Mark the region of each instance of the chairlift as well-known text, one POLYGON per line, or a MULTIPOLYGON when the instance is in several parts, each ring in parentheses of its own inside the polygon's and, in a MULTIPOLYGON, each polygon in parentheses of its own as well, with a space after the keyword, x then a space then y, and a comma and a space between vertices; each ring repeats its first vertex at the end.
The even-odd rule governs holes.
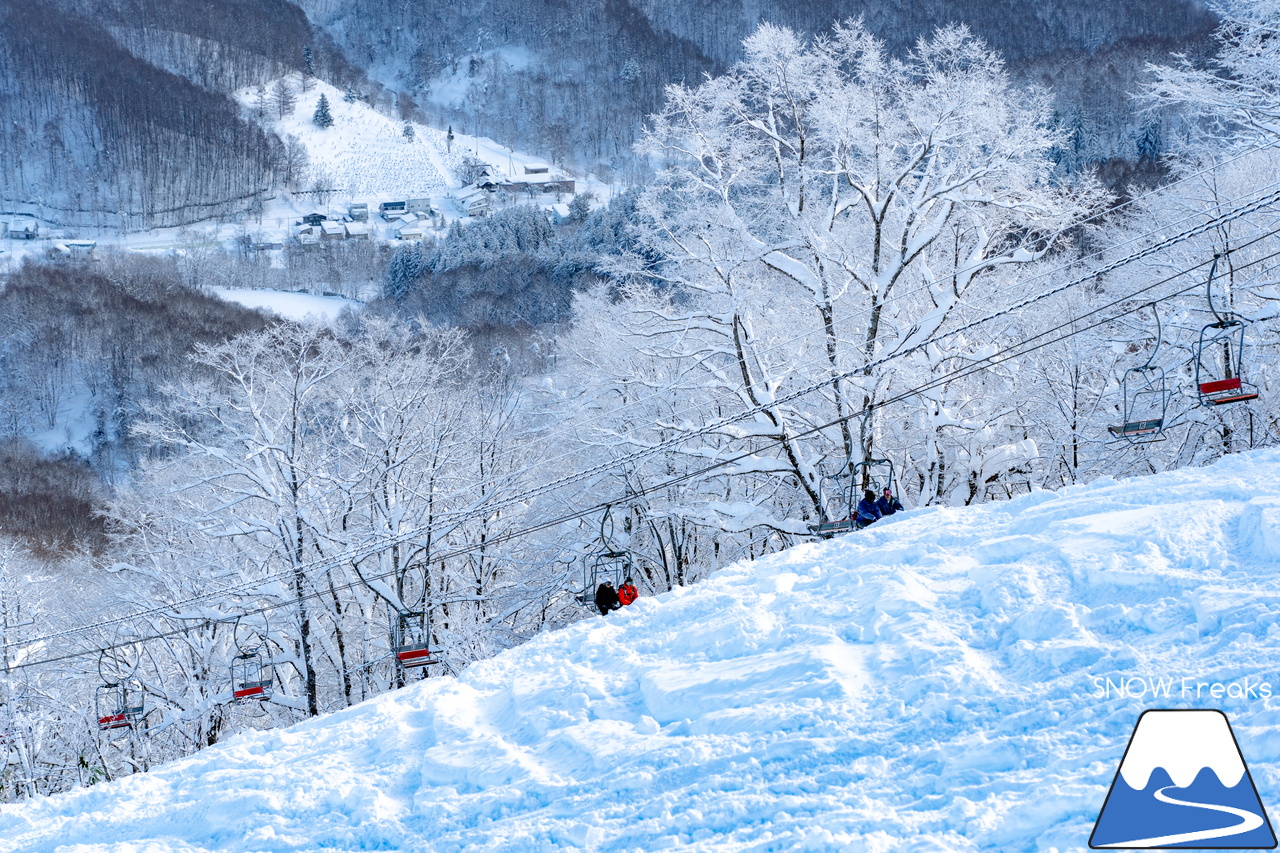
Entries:
POLYGON ((135 677, 140 660, 135 655, 130 662, 128 653, 118 651, 110 656, 107 649, 100 651, 98 666, 99 674, 103 682, 95 691, 95 714, 100 732, 126 728, 132 729, 145 713, 145 695, 141 684, 135 677))
POLYGON ((603 548, 583 558, 583 592, 577 597, 579 602, 589 607, 594 606, 595 592, 599 585, 608 580, 616 588, 621 586, 625 579, 632 576, 633 568, 632 556, 628 550, 619 548, 612 542, 615 530, 611 512, 611 505, 607 505, 601 520, 599 538, 603 548))
POLYGON ((1107 428, 1114 437, 1126 440, 1132 444, 1149 443, 1162 440, 1168 416, 1168 404, 1172 393, 1167 384, 1165 369, 1154 363, 1162 342, 1162 327, 1155 303, 1150 304, 1156 320, 1157 334, 1155 346, 1144 364, 1126 370, 1121 383, 1123 406, 1121 423, 1107 428))
POLYGON ((430 624, 428 612, 424 609, 420 611, 405 611, 398 614, 396 631, 394 639, 397 660, 406 670, 443 662, 430 648, 430 624))
POLYGON ((1253 400, 1259 396, 1257 388, 1244 380, 1244 362, 1245 336, 1249 323, 1234 312, 1219 312, 1213 302, 1212 284, 1219 256, 1215 254, 1206 286, 1206 299, 1214 320, 1202 328, 1194 349, 1195 379, 1200 405, 1217 406, 1253 400))
POLYGON ((812 533, 826 538, 852 529, 856 526, 854 518, 862 492, 869 489, 879 495, 885 488, 889 489, 896 495, 893 461, 886 459, 868 459, 855 463, 848 463, 837 473, 824 477, 824 481, 834 481, 838 489, 832 497, 832 512, 837 519, 812 526, 812 533))
POLYGON ((233 699, 241 703, 268 700, 272 697, 275 677, 274 664, 267 653, 265 639, 270 630, 264 629, 260 639, 247 629, 242 633, 239 618, 237 620, 234 637, 238 653, 232 660, 230 668, 233 699))

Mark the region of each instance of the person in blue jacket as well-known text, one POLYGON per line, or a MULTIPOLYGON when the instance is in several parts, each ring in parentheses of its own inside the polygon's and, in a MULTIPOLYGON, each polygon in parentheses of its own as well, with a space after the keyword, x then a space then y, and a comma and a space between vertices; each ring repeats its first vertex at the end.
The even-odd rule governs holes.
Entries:
POLYGON ((876 496, 872 490, 864 490, 864 498, 858 503, 854 517, 854 524, 857 529, 862 529, 880 519, 881 514, 876 505, 876 496))
POLYGON ((876 507, 879 512, 881 517, 886 517, 904 509, 903 505, 900 502, 893 494, 891 488, 884 488, 882 497, 876 501, 876 507))

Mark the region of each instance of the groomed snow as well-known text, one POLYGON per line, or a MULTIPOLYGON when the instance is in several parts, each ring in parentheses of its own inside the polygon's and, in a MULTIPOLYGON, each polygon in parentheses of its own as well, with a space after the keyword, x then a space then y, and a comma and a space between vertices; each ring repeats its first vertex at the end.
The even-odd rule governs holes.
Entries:
MULTIPOLYGON (((296 136, 306 148, 313 178, 332 187, 340 196, 429 196, 442 193, 454 181, 445 164, 445 132, 412 122, 416 135, 411 142, 403 136, 404 123, 383 115, 362 102, 345 102, 343 91, 319 80, 313 80, 310 91, 303 93, 294 88, 297 100, 293 113, 281 118, 269 108, 263 123, 279 134, 296 136), (334 124, 327 129, 316 126, 313 120, 321 94, 327 99, 334 124)), ((245 109, 254 110, 257 98, 256 90, 250 87, 236 94, 245 109)))
POLYGON ((237 303, 246 307, 268 311, 289 319, 299 321, 307 319, 325 321, 333 319, 345 308, 359 309, 362 303, 342 297, 285 292, 267 289, 243 289, 211 287, 212 293, 225 301, 237 303))
POLYGON ((0 810, 0 850, 116 851, 603 850, 1082 851, 1140 712, 1149 707, 1221 708, 1229 715, 1263 802, 1280 807, 1280 705, 1256 690, 1280 693, 1280 452, 1265 450, 1205 468, 1039 493, 1007 503, 909 512, 860 532, 722 570, 699 586, 641 600, 624 612, 585 621, 472 667, 460 679, 436 678, 288 730, 246 735, 152 773, 0 810), (1101 696, 1107 679, 1173 678, 1172 696, 1101 696))

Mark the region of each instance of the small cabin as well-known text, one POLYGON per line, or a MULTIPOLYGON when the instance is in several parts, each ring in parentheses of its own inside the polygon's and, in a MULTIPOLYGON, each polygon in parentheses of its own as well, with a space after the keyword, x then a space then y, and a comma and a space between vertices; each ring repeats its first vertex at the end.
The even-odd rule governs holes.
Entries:
POLYGON ((282 249, 284 245, 282 240, 277 237, 259 236, 250 237, 250 244, 255 251, 267 251, 271 250, 282 249))
POLYGON ((550 206, 548 211, 551 222, 556 225, 565 225, 573 219, 568 205, 563 203, 559 203, 550 206))
POLYGON ((524 165, 523 170, 525 175, 546 175, 550 173, 550 165, 538 162, 524 165))
POLYGON ((565 177, 555 177, 550 180, 543 182, 541 186, 543 192, 547 193, 576 194, 576 185, 574 179, 565 177))
POLYGON ((65 241, 65 243, 71 258, 75 260, 90 260, 95 257, 96 245, 96 241, 80 240, 65 241))
POLYGON ((318 226, 327 220, 328 218, 326 214, 318 212, 312 212, 302 216, 302 224, 306 226, 318 226))
POLYGON ((320 223, 320 233, 321 239, 326 241, 341 240, 345 239, 346 233, 344 223, 331 221, 325 221, 320 223))
POLYGON ((369 208, 367 203, 352 203, 348 205, 348 217, 355 222, 367 222, 369 218, 369 208))
POLYGON ((399 240, 421 240, 426 236, 427 226, 425 222, 416 220, 412 221, 406 221, 398 223, 394 228, 395 237, 399 240))
POLYGON ((33 220, 21 219, 15 219, 9 224, 8 235, 10 239, 27 240, 32 240, 38 237, 39 230, 38 223, 33 220))
POLYGON ((344 223, 346 239, 362 239, 367 240, 372 236, 371 227, 365 222, 355 221, 344 223))
POLYGON ((305 249, 313 249, 319 246, 320 242, 320 235, 311 229, 307 229, 298 234, 298 243, 305 249))

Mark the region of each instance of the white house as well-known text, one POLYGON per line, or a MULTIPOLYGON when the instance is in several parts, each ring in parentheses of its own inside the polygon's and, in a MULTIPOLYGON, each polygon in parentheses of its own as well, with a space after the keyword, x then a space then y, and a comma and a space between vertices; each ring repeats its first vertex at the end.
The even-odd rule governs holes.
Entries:
POLYGON ((9 224, 8 235, 10 239, 20 239, 31 240, 37 238, 39 230, 38 223, 33 220, 25 219, 15 219, 9 224))
POLYGON ((469 216, 485 216, 491 211, 491 203, 488 194, 483 190, 477 187, 468 187, 457 191, 453 194, 453 198, 460 212, 469 216))

